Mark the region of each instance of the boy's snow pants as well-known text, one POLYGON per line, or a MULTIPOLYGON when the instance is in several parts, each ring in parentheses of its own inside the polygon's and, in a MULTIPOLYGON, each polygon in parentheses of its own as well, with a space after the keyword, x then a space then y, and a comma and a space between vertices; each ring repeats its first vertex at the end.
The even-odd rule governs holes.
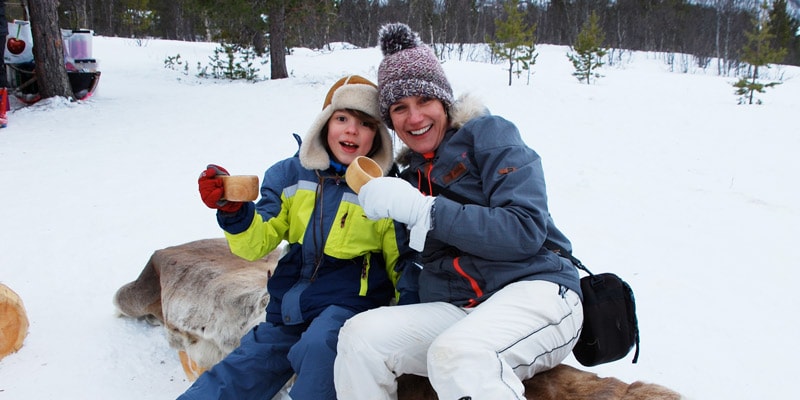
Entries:
POLYGON ((289 394, 293 400, 336 400, 333 378, 333 369, 339 330, 347 319, 354 315, 352 311, 332 305, 326 309, 309 324, 287 326, 264 322, 255 327, 242 338, 239 347, 201 376, 178 400, 268 400, 273 398, 294 374, 298 375, 289 394))

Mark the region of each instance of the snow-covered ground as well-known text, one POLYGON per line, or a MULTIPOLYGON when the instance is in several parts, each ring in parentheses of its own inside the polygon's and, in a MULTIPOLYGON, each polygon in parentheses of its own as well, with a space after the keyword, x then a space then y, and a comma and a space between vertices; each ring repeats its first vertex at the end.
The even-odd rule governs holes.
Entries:
MULTIPOLYGON (((451 60, 443 64, 457 95, 468 91, 480 95, 493 112, 516 122, 527 142, 543 156, 552 213, 558 225, 572 239, 576 254, 595 272, 615 271, 632 285, 637 298, 642 344, 638 365, 625 360, 588 369, 601 375, 663 384, 695 399, 794 399, 792 384, 800 350, 794 343, 800 320, 796 310, 800 297, 792 285, 800 280, 795 254, 800 233, 799 157, 800 67, 773 67, 769 73, 784 76, 784 83, 762 95, 762 106, 737 106, 732 77, 671 72, 658 56, 635 52, 620 66, 603 68, 597 85, 578 84, 563 47, 541 45, 530 86, 522 78, 509 87, 503 65, 451 60)), ((298 48, 287 60, 291 78, 254 83, 199 80, 192 76, 198 61, 205 65, 216 44, 151 40, 140 44, 128 39, 95 37, 93 48, 103 74, 95 97, 81 103, 47 100, 28 107, 13 101, 8 128, 0 130, 0 227, 0 280, 21 295, 32 325, 21 351, 0 360, 0 400, 95 399, 139 400, 175 398, 189 386, 176 352, 167 345, 163 329, 117 316, 111 300, 116 289, 137 277, 153 250, 221 234, 213 214, 199 199, 195 179, 208 162, 224 165, 231 173, 261 175, 270 164, 296 153, 292 132, 304 134, 331 84, 344 74, 357 73, 374 80, 381 55, 377 48, 317 52, 298 48), (166 57, 178 55, 190 62, 189 76, 163 67, 166 57)))

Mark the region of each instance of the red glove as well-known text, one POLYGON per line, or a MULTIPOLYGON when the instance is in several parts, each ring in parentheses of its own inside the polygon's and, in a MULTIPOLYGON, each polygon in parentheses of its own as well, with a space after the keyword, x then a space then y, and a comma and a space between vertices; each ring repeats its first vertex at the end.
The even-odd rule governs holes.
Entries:
POLYGON ((199 191, 202 200, 209 208, 216 209, 225 212, 237 212, 241 207, 243 202, 231 202, 224 200, 224 189, 222 180, 219 176, 229 176, 228 171, 221 167, 213 164, 209 164, 204 172, 202 172, 198 180, 199 191))

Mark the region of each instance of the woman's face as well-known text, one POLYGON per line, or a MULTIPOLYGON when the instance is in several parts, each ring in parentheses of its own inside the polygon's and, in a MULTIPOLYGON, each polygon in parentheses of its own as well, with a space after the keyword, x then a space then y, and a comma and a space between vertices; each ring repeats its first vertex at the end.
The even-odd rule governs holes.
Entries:
POLYGON ((376 124, 363 121, 347 110, 336 110, 329 119, 327 125, 328 130, 327 139, 328 146, 334 158, 341 164, 348 165, 358 156, 366 156, 372 148, 377 129, 376 124))
POLYGON ((390 106, 389 113, 395 131, 403 142, 415 152, 423 154, 435 151, 443 140, 448 125, 447 116, 443 104, 440 100, 427 97, 415 96, 403 98, 390 106))

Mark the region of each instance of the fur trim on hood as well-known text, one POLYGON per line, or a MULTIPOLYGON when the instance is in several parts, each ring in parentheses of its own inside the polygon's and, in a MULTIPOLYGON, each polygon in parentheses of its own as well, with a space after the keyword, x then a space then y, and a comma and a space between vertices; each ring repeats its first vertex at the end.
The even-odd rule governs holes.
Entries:
POLYGON ((346 109, 352 109, 364 112, 377 119, 378 130, 376 134, 376 140, 379 136, 382 144, 371 157, 382 167, 386 174, 390 170, 393 160, 393 152, 392 139, 386 127, 381 121, 378 100, 378 92, 376 86, 368 80, 356 75, 351 75, 336 82, 330 90, 326 98, 322 111, 315 119, 304 138, 300 148, 299 157, 302 165, 306 168, 312 170, 325 170, 329 168, 331 159, 321 134, 323 129, 335 110, 346 109))
MULTIPOLYGON (((449 111, 450 128, 459 129, 470 120, 491 114, 488 109, 479 98, 471 94, 467 93, 460 96, 453 104, 449 111)), ((410 164, 411 149, 404 145, 396 157, 396 161, 400 166, 405 167, 410 164)))
POLYGON ((453 105, 450 111, 450 127, 458 129, 471 120, 483 116, 490 115, 490 111, 478 97, 468 93, 460 96, 453 105))

